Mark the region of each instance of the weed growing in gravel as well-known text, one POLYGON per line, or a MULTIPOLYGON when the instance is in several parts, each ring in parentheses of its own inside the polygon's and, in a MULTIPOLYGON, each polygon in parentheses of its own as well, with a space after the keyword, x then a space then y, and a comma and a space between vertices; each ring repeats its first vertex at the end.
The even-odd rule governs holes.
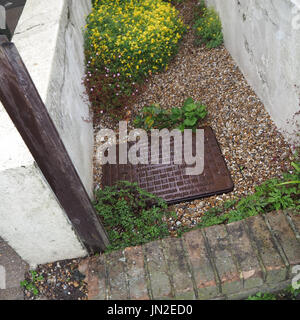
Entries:
POLYGON ((196 45, 202 44, 206 44, 206 47, 210 49, 220 46, 223 42, 222 24, 219 16, 213 8, 205 8, 202 3, 201 12, 202 12, 200 17, 196 18, 194 26, 196 37, 196 45))
POLYGON ((111 187, 106 187, 102 190, 96 191, 96 196, 95 207, 103 222, 108 233, 111 244, 107 250, 116 250, 131 246, 139 245, 168 236, 169 235, 168 226, 164 218, 174 216, 174 213, 169 212, 165 201, 143 190, 133 183, 122 181, 111 187))
POLYGON ((44 280, 43 276, 38 276, 36 271, 32 270, 28 273, 30 273, 31 279, 25 279, 24 281, 20 282, 20 286, 28 291, 32 292, 34 296, 36 296, 40 293, 39 292, 36 285, 37 285, 37 283, 44 280))
POLYGON ((294 289, 291 285, 286 288, 275 294, 269 293, 265 293, 259 292, 256 294, 248 297, 246 300, 299 300, 300 296, 300 289, 294 289))
POLYGON ((186 129, 193 129, 194 132, 199 124, 200 120, 203 120, 207 115, 207 107, 199 102, 195 102, 192 98, 188 98, 184 103, 182 108, 178 108, 174 107, 170 110, 166 110, 155 104, 143 108, 141 115, 136 117, 133 123, 138 128, 143 128, 147 130, 168 128, 169 129, 176 128, 182 131, 186 129))
POLYGON ((292 299, 295 299, 299 297, 300 299, 300 287, 299 289, 295 289, 291 284, 290 286, 288 286, 285 290, 286 293, 290 295, 292 299))
POLYGON ((283 180, 277 179, 270 179, 254 189, 257 191, 253 194, 243 198, 240 200, 232 200, 225 202, 222 207, 213 208, 205 212, 201 219, 201 222, 195 227, 200 228, 207 227, 220 224, 229 223, 245 219, 249 217, 277 210, 292 208, 300 211, 300 185, 292 182, 300 179, 300 172, 296 170, 292 173, 283 173, 283 180))
POLYGON ((170 60, 178 50, 179 42, 186 28, 174 6, 162 0, 100 0, 95 0, 93 9, 87 20, 85 35, 85 49, 87 68, 87 73, 84 81, 86 85, 90 99, 95 108, 107 110, 114 107, 123 107, 130 97, 134 97, 139 91, 138 85, 148 76, 159 71, 167 69, 170 60))
POLYGON ((294 168, 296 171, 298 177, 295 179, 297 179, 299 180, 293 180, 281 183, 278 185, 285 185, 298 184, 299 186, 300 182, 300 178, 299 178, 300 174, 300 164, 298 164, 294 162, 291 163, 291 164, 294 168))
POLYGON ((276 296, 275 295, 270 293, 266 293, 258 292, 258 293, 252 296, 250 296, 246 299, 249 300, 276 300, 276 296))

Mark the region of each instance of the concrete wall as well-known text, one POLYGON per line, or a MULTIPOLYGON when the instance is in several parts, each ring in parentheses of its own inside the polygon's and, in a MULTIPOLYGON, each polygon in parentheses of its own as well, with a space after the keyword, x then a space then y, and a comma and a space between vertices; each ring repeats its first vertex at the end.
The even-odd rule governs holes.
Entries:
MULTIPOLYGON (((93 132, 92 123, 87 121, 89 117, 89 107, 84 96, 84 88, 81 83, 84 72, 84 63, 82 30, 85 23, 85 17, 91 9, 91 0, 28 0, 17 27, 13 40, 22 57, 45 104, 59 132, 71 158, 88 192, 92 196, 93 175, 92 168, 93 146, 93 132)), ((22 258, 32 265, 87 255, 86 251, 74 231, 69 220, 43 176, 35 164, 29 151, 2 106, 0 106, 0 236, 10 244, 22 258)))
POLYGON ((291 0, 206 0, 208 6, 215 6, 221 17, 226 46, 248 81, 262 101, 274 121, 289 142, 300 142, 300 136, 296 137, 296 130, 299 134, 300 128, 296 126, 296 120, 300 124, 300 114, 295 115, 300 109, 300 29, 293 28, 293 22, 299 13, 291 0))

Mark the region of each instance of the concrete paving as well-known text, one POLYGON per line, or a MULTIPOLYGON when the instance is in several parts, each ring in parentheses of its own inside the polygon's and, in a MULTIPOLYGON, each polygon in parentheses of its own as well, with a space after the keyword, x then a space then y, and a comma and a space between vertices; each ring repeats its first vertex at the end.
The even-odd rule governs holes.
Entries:
POLYGON ((20 286, 20 282, 24 280, 24 275, 29 269, 28 264, 22 260, 19 256, 1 237, 0 239, 0 300, 23 300, 24 298, 23 291, 20 286))

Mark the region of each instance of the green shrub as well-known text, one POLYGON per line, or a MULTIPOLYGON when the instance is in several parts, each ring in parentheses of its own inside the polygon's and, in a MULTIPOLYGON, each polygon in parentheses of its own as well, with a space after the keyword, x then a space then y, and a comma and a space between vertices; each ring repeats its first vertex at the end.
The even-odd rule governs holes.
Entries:
POLYGON ((250 296, 246 299, 249 300, 276 300, 276 296, 274 294, 268 293, 264 293, 258 292, 256 295, 250 296))
POLYGON ((150 74, 166 69, 171 58, 177 52, 179 41, 186 29, 174 6, 162 0, 95 0, 93 9, 87 20, 85 35, 85 49, 87 65, 87 73, 85 81, 91 101, 95 107, 103 109, 114 107, 124 107, 124 103, 128 102, 128 98, 136 96, 138 89, 137 84, 142 84, 142 80, 150 74))
POLYGON ((154 129, 173 128, 177 128, 182 131, 185 129, 192 129, 194 130, 198 127, 199 121, 205 118, 207 114, 207 110, 205 105, 203 105, 199 102, 194 102, 192 98, 187 98, 182 108, 175 108, 175 107, 170 110, 163 109, 159 105, 155 104, 150 106, 144 107, 142 111, 142 115, 136 117, 134 121, 134 125, 139 128, 143 128, 147 130, 154 129))
POLYGON ((194 26, 196 37, 196 44, 206 44, 206 47, 210 49, 220 46, 223 42, 223 37, 221 20, 216 12, 213 8, 208 8, 202 7, 201 9, 202 13, 200 17, 196 19, 194 26))
POLYGON ((167 205, 165 201, 141 189, 135 184, 123 181, 111 187, 107 187, 96 192, 96 199, 95 206, 96 210, 102 219, 105 227, 108 233, 111 244, 108 250, 116 250, 131 246, 139 245, 168 236, 169 234, 168 227, 164 217, 168 217, 174 214, 167 210, 167 205))

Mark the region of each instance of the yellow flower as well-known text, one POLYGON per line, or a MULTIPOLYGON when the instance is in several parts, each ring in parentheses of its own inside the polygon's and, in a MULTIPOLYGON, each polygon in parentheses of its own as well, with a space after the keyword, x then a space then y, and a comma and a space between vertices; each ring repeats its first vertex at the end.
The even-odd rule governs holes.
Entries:
POLYGON ((89 56, 95 57, 95 61, 99 66, 104 65, 111 70, 116 70, 124 76, 129 77, 135 80, 138 79, 141 67, 144 74, 151 74, 152 70, 167 69, 166 63, 169 57, 173 54, 173 50, 181 37, 185 27, 183 21, 179 17, 176 8, 163 0, 144 0, 142 1, 130 0, 125 1, 121 0, 96 0, 92 12, 87 19, 88 23, 85 31, 88 35, 88 46, 89 56), (156 61, 154 66, 154 57, 156 61))

